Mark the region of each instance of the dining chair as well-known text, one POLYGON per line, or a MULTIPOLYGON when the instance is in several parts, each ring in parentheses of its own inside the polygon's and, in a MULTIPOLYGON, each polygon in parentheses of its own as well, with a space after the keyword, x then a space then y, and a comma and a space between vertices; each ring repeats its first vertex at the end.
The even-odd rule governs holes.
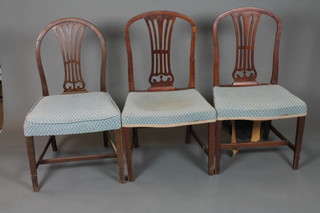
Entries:
POLYGON ((208 171, 209 175, 213 175, 214 169, 214 144, 216 113, 214 109, 201 95, 195 88, 195 50, 196 28, 195 22, 190 18, 185 15, 176 12, 168 11, 151 11, 135 16, 127 22, 125 29, 125 34, 128 62, 128 71, 129 91, 122 114, 122 124, 124 133, 128 174, 128 181, 134 181, 132 165, 132 155, 133 139, 136 146, 138 146, 137 128, 151 127, 152 128, 164 128, 171 127, 186 126, 186 135, 185 142, 189 143, 192 135, 208 156, 208 171), (171 68, 171 40, 175 24, 178 19, 180 23, 187 23, 191 28, 191 37, 189 61, 189 82, 187 88, 176 88, 174 84, 174 72, 171 68), (136 90, 135 84, 134 67, 131 40, 137 37, 138 32, 130 37, 129 29, 135 23, 140 21, 146 24, 149 33, 151 53, 151 71, 149 76, 144 76, 151 86, 145 90, 136 90), (208 124, 208 146, 205 145, 191 127, 199 124, 208 124))
POLYGON ((85 20, 77 18, 64 18, 55 21, 46 26, 41 32, 36 43, 36 59, 42 87, 42 96, 32 108, 26 116, 24 124, 24 133, 26 141, 31 176, 34 192, 39 191, 37 172, 38 166, 42 164, 60 163, 64 162, 110 158, 117 158, 118 162, 120 180, 121 184, 125 182, 124 175, 123 149, 120 111, 106 89, 106 51, 105 42, 102 34, 99 29, 89 22, 85 20), (51 144, 53 151, 58 151, 55 135, 70 135, 88 133, 94 132, 102 132, 105 147, 110 143, 115 153, 100 154, 95 155, 78 156, 44 159, 45 154, 51 144), (64 72, 63 93, 58 95, 49 95, 49 91, 41 57, 41 48, 42 40, 49 31, 53 31, 58 41, 62 56, 64 68, 64 72), (101 56, 100 91, 90 92, 87 91, 81 68, 81 46, 85 31, 88 27, 98 36, 101 47, 101 56), (49 136, 49 139, 38 159, 36 159, 34 144, 34 136, 49 136), (115 143, 109 137, 108 131, 114 131, 115 143))
MULTIPOLYGON (((288 146, 294 152, 293 167, 294 170, 298 169, 304 126, 307 113, 307 106, 303 101, 278 84, 279 50, 280 38, 282 27, 280 17, 264 9, 248 7, 230 10, 222 14, 214 21, 213 28, 214 54, 214 85, 213 89, 214 105, 217 112, 217 128, 215 154, 216 158, 215 165, 215 173, 218 174, 220 170, 220 165, 221 149, 234 149, 250 147, 288 146), (255 42, 259 24, 262 17, 269 17, 276 27, 273 48, 273 60, 271 78, 270 83, 257 83, 257 77, 258 69, 255 68, 255 42), (218 26, 221 20, 228 20, 232 21, 234 28, 236 42, 235 63, 232 73, 233 83, 230 85, 220 84, 220 60, 219 49, 218 26), (250 142, 235 143, 236 138, 234 128, 232 138, 233 143, 222 143, 222 127, 223 121, 231 121, 234 127, 235 120, 249 120, 253 121, 252 134, 252 138, 250 142), (271 120, 286 119, 288 118, 297 118, 296 132, 295 137, 295 143, 290 142, 282 133, 271 124, 271 120), (280 140, 272 141, 262 141, 261 138, 268 139, 270 129, 280 140), (261 129, 262 121, 265 127, 261 129)), ((226 31, 226 24, 223 29, 226 31)), ((267 29, 272 33, 271 29, 267 29)))

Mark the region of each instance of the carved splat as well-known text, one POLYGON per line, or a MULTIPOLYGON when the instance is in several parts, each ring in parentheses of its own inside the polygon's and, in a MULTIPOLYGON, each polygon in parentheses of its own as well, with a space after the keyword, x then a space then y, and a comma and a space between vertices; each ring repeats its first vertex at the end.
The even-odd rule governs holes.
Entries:
POLYGON ((236 39, 236 58, 234 70, 232 76, 235 82, 255 82, 257 74, 254 63, 254 56, 255 38, 261 15, 260 13, 256 12, 243 12, 241 13, 235 13, 231 15, 234 24, 236 39))
POLYGON ((170 58, 170 52, 171 40, 172 32, 176 17, 168 15, 155 15, 149 16, 144 18, 148 28, 150 38, 151 48, 151 72, 149 78, 149 82, 151 85, 151 87, 173 87, 174 77, 171 71, 170 58))
POLYGON ((135 88, 135 83, 133 61, 133 57, 129 30, 132 24, 141 20, 145 22, 147 26, 150 39, 151 53, 151 71, 148 80, 151 86, 149 87, 147 91, 170 91, 178 89, 174 85, 174 77, 171 70, 170 55, 171 38, 174 25, 176 20, 186 22, 190 25, 191 29, 190 51, 189 64, 190 68, 189 77, 189 83, 188 88, 195 88, 195 47, 196 28, 195 23, 192 19, 180 13, 169 11, 152 11, 137 15, 129 20, 126 25, 125 32, 126 45, 128 61, 128 72, 129 88, 130 92, 137 91, 135 88))
POLYGON ((61 24, 57 25, 52 28, 58 40, 64 64, 64 69, 65 75, 64 84, 63 82, 64 93, 85 91, 85 83, 82 77, 80 60, 81 54, 81 45, 85 29, 86 29, 86 25, 79 23, 70 22, 66 22, 61 24))

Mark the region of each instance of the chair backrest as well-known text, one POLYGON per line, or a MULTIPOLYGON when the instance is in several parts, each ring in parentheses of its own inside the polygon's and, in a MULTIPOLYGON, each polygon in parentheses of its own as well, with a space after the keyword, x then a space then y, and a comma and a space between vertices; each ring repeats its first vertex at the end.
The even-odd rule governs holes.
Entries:
POLYGON ((89 22, 82 19, 76 18, 64 18, 55 21, 46 26, 40 33, 36 43, 36 58, 38 69, 40 76, 42 87, 42 92, 44 96, 49 95, 48 87, 42 63, 41 56, 41 44, 44 37, 51 29, 53 31, 58 41, 61 51, 64 67, 64 84, 63 82, 64 93, 73 93, 86 92, 86 85, 82 77, 81 66, 81 46, 83 38, 84 33, 87 27, 91 29, 95 32, 99 39, 102 50, 101 68, 100 87, 100 91, 106 91, 106 51, 105 42, 102 34, 99 29, 89 22))
POLYGON ((220 15, 215 21, 213 25, 214 54, 214 86, 220 86, 219 71, 219 50, 218 29, 218 25, 221 20, 227 16, 231 16, 233 22, 236 40, 236 53, 235 66, 232 75, 234 81, 232 85, 236 86, 259 85, 256 81, 257 73, 254 62, 254 55, 256 34, 261 16, 264 15, 268 16, 274 19, 276 23, 276 28, 273 55, 273 62, 271 79, 270 84, 277 84, 278 82, 279 47, 282 27, 280 18, 274 14, 266 10, 258 8, 248 7, 240 8, 230 10, 220 15))
POLYGON ((171 70, 170 57, 170 52, 172 33, 176 19, 179 18, 188 22, 191 26, 191 38, 189 64, 190 73, 189 76, 189 83, 188 88, 195 88, 195 64, 194 60, 196 29, 195 22, 190 18, 180 13, 169 11, 151 11, 136 16, 129 20, 126 25, 125 32, 126 44, 128 61, 129 91, 135 91, 133 64, 133 59, 130 38, 129 27, 135 22, 144 19, 148 29, 150 39, 151 51, 151 71, 149 78, 150 87, 147 91, 162 91, 175 90, 174 83, 174 77, 171 70))

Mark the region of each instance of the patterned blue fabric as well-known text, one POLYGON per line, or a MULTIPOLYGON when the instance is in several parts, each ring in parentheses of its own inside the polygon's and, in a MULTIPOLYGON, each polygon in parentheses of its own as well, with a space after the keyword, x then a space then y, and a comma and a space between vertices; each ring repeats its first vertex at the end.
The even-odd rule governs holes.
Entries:
POLYGON ((266 85, 264 86, 233 87, 214 87, 213 90, 215 110, 217 110, 218 120, 234 120, 238 119, 249 120, 263 120, 278 119, 292 117, 297 117, 306 115, 307 111, 307 106, 302 100, 292 94, 284 88, 278 85, 266 85))
POLYGON ((86 133, 103 131, 117 129, 121 129, 121 122, 120 111, 108 93, 100 92, 92 92, 88 93, 84 93, 61 95, 54 95, 41 98, 30 111, 26 117, 24 125, 24 132, 25 136, 37 136, 60 135, 86 133))
POLYGON ((194 89, 190 89, 186 90, 161 92, 131 92, 128 96, 122 114, 122 127, 157 127, 180 126, 189 123, 195 124, 213 122, 216 120, 216 113, 213 107, 203 98, 199 92, 194 89))

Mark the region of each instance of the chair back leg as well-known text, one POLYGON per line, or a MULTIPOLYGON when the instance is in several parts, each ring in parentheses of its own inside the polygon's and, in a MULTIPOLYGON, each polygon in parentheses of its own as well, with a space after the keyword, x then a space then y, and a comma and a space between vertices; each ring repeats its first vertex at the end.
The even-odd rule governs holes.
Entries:
POLYGON ((222 133, 222 127, 223 121, 217 121, 216 124, 216 131, 215 148, 215 169, 214 173, 217 174, 221 173, 220 172, 220 165, 221 149, 222 133))
POLYGON ((216 123, 214 122, 208 124, 208 174, 210 175, 214 175, 214 161, 215 143, 216 125, 216 123))
POLYGON ((185 143, 188 144, 191 142, 191 134, 192 126, 190 125, 188 126, 186 126, 186 134, 185 143))
POLYGON ((139 148, 140 147, 139 143, 138 134, 138 128, 132 128, 132 135, 133 145, 135 148, 139 148))
POLYGON ((57 147, 56 138, 55 136, 50 136, 50 140, 49 138, 52 149, 52 151, 56 152, 57 151, 58 151, 57 147))
POLYGON ((262 124, 262 139, 267 140, 269 138, 270 128, 272 121, 270 120, 268 121, 264 121, 262 124))
POLYGON ((103 131, 103 138, 104 146, 107 147, 108 147, 109 139, 108 131, 103 131))
POLYGON ((127 180, 130 182, 134 181, 134 179, 132 167, 132 139, 131 134, 132 128, 123 128, 125 141, 126 159, 128 175, 127 180))

